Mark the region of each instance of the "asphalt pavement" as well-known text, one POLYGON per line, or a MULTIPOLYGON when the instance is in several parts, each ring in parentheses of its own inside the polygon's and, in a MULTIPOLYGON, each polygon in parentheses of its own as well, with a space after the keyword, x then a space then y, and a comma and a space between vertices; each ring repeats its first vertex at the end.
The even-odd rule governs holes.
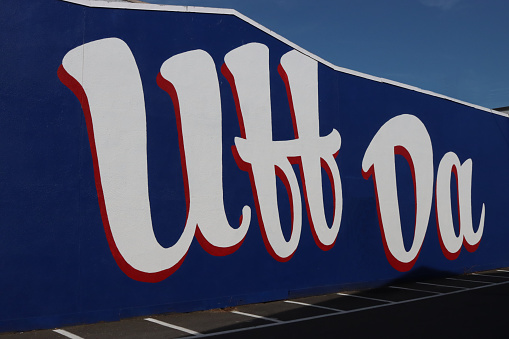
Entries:
POLYGON ((128 319, 122 321, 65 327, 57 329, 0 334, 0 339, 17 338, 21 339, 62 338, 84 339, 93 338, 225 338, 367 338, 380 337, 403 338, 509 338, 506 313, 509 308, 509 267, 497 270, 437 279, 399 283, 376 289, 332 294, 241 306, 231 308, 180 314, 167 314, 128 319))

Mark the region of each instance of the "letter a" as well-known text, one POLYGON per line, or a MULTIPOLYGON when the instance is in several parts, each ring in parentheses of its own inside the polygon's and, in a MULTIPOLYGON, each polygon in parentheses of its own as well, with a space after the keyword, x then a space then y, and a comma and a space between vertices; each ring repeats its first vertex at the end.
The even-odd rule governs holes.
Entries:
POLYGON ((456 153, 448 152, 442 159, 439 165, 437 176, 436 191, 436 210, 438 234, 442 250, 445 256, 450 260, 454 260, 460 255, 462 243, 469 252, 474 252, 479 245, 484 230, 485 210, 485 206, 483 203, 482 207, 478 231, 474 233, 472 218, 471 195, 472 171, 473 163, 471 159, 467 159, 462 165, 456 153), (456 176, 459 220, 459 236, 455 235, 451 205, 450 182, 452 173, 456 176))

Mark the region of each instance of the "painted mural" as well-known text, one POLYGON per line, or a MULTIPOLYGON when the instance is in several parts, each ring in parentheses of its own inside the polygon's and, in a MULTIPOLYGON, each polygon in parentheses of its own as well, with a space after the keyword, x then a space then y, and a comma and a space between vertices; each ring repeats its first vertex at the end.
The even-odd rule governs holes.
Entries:
POLYGON ((508 226, 509 121, 506 115, 412 87, 333 66, 231 10, 92 1, 32 0, 24 5, 8 0, 0 17, 3 50, 0 56, 0 143, 4 161, 0 165, 0 183, 4 193, 0 212, 2 274, 0 304, 0 330, 20 330, 97 321, 162 312, 199 310, 349 289, 378 286, 395 280, 455 274, 509 265, 508 226))

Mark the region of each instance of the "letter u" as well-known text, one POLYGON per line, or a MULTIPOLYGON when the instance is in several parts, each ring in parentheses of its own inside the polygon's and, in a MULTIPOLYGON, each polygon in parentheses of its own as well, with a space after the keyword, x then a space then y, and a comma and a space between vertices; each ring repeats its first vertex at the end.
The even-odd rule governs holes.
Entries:
POLYGON ((128 276, 138 281, 155 282, 163 280, 177 270, 182 263, 196 232, 199 242, 210 254, 225 255, 233 252, 241 245, 250 224, 250 207, 244 206, 241 226, 235 229, 230 226, 226 218, 223 201, 222 178, 221 111, 217 75, 211 56, 202 51, 193 51, 174 56, 165 62, 158 77, 158 84, 172 96, 179 126, 182 166, 185 184, 188 215, 181 238, 171 247, 165 248, 160 245, 154 235, 150 209, 147 164, 146 135, 146 114, 141 80, 134 56, 127 45, 121 39, 109 38, 88 43, 69 51, 64 58, 58 74, 62 82, 73 91, 80 101, 85 115, 93 160, 96 185, 103 223, 110 248, 117 263, 128 276), (208 125, 206 129, 198 123, 200 118, 206 117, 208 125))

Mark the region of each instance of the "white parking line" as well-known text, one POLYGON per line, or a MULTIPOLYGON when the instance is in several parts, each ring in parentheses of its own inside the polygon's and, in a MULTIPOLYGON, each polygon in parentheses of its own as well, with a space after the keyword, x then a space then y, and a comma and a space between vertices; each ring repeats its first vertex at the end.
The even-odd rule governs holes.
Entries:
POLYGON ((277 319, 265 317, 253 314, 237 311, 231 311, 231 313, 250 317, 260 319, 266 320, 278 323, 282 323, 283 321, 277 319))
POLYGON ((144 320, 148 321, 167 327, 184 332, 189 334, 196 335, 200 335, 200 333, 186 328, 171 324, 155 319, 151 318, 147 318, 144 320))
POLYGON ((497 270, 497 271, 502 272, 509 273, 509 270, 499 270, 501 269, 497 270))
POLYGON ((444 293, 438 292, 425 290, 419 289, 410 288, 397 286, 388 286, 389 288, 405 290, 420 292, 426 293, 437 294, 442 294, 444 293))
POLYGON ((382 302, 391 304, 395 302, 392 301, 368 297, 353 294, 337 293, 335 294, 343 296, 353 297, 370 300, 382 302))
POLYGON ((52 330, 61 335, 71 339, 84 339, 81 337, 76 335, 65 330, 59 329, 52 330))
POLYGON ((484 277, 491 277, 496 278, 509 279, 509 277, 505 276, 499 276, 491 275, 483 274, 473 273, 472 275, 484 277))
POLYGON ((310 307, 318 308, 332 311, 337 312, 345 312, 342 310, 333 308, 317 305, 300 302, 289 300, 284 301, 287 303, 293 304, 310 307))
POLYGON ((449 285, 437 284, 433 283, 419 282, 415 282, 418 284, 434 286, 441 287, 445 287, 459 289, 466 289, 466 287, 455 286, 449 285))
POLYGON ((451 278, 444 278, 448 280, 459 281, 470 282, 486 284, 492 284, 492 282, 481 281, 468 279, 451 278))
MULTIPOLYGON (((367 307, 341 312, 336 312, 320 315, 286 321, 280 321, 276 323, 273 323, 256 326, 217 332, 207 334, 203 334, 199 337, 210 337, 219 335, 235 333, 258 329, 277 326, 279 325, 296 323, 340 315, 351 313, 361 312, 367 310, 393 306, 393 305, 409 303, 429 299, 466 292, 468 291, 475 290, 508 284, 509 284, 509 281, 498 283, 494 283, 490 285, 483 285, 470 288, 463 288, 450 292, 439 294, 435 294, 423 297, 405 300, 397 302, 393 302, 367 307)), ((455 287, 453 286, 445 286, 448 287, 455 287)), ((347 296, 353 296, 352 294, 347 296)))

